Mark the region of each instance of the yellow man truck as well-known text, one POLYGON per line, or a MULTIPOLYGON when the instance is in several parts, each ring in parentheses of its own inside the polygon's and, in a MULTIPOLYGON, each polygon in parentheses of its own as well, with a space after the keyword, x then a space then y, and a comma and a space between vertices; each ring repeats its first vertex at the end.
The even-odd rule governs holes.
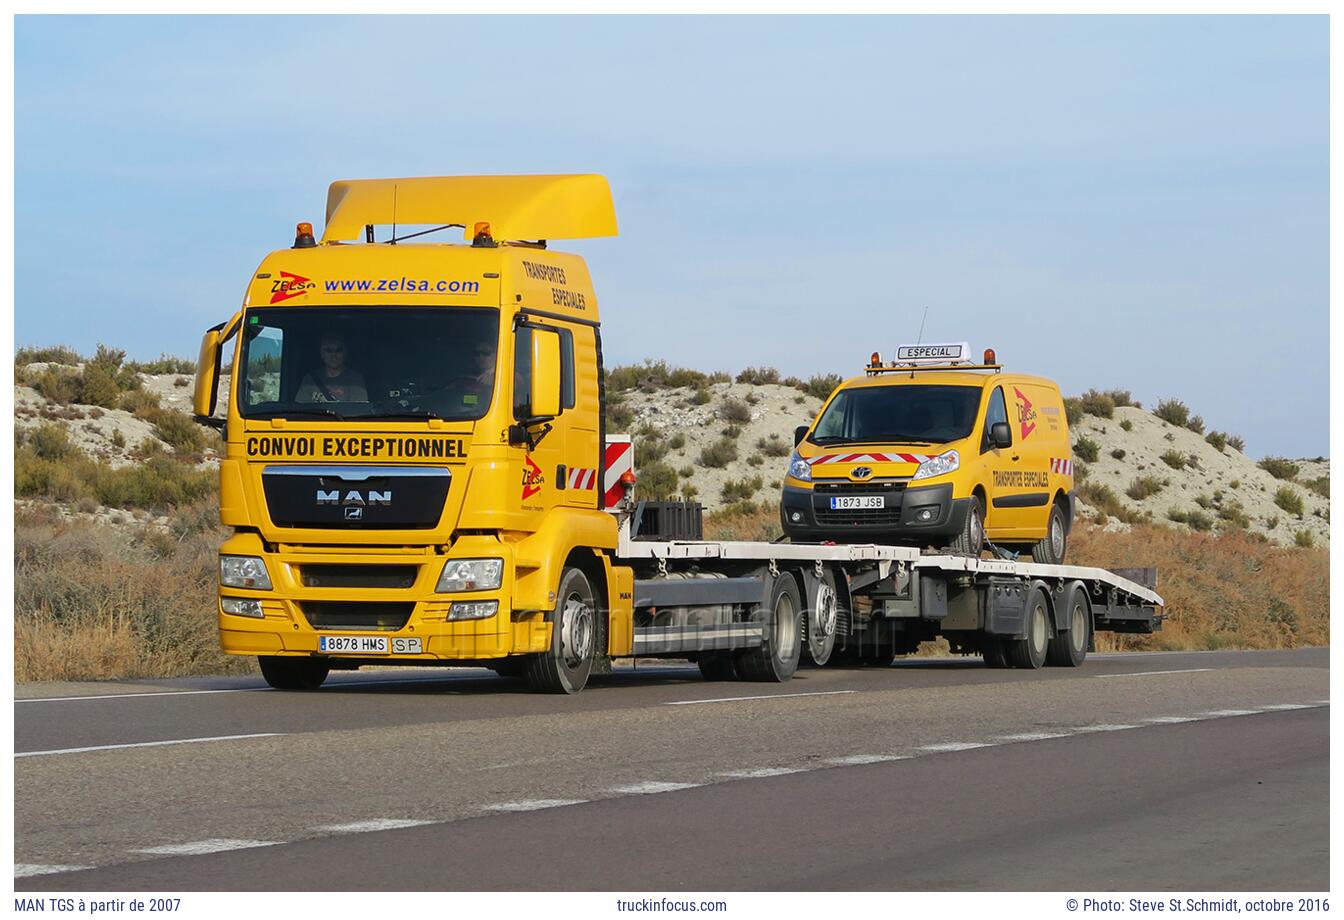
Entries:
POLYGON ((329 188, 323 237, 301 222, 292 246, 268 254, 249 279, 240 310, 202 338, 194 402, 198 420, 222 428, 227 448, 220 466, 220 515, 233 534, 220 549, 218 629, 225 652, 257 657, 265 679, 276 689, 315 690, 332 670, 371 665, 485 665, 550 693, 582 690, 598 657, 694 658, 707 679, 788 680, 801 660, 887 663, 934 634, 996 666, 1079 665, 1097 629, 1149 632, 1160 626, 1162 600, 1148 583, 1105 570, 937 554, 895 545, 719 542, 700 540, 698 506, 638 502, 630 439, 604 430, 603 353, 597 299, 583 258, 550 249, 548 241, 616 235, 611 191, 599 175, 338 180, 329 188), (227 342, 235 342, 222 411, 218 413, 227 342), (461 229, 462 243, 428 242, 424 236, 461 229))

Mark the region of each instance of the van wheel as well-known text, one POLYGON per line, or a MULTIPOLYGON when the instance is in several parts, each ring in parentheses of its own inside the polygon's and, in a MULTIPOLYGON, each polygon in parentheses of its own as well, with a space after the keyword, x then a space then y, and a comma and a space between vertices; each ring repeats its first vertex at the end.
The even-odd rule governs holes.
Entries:
POLYGON ((1057 616, 1070 627, 1066 632, 1059 632, 1050 643, 1047 662, 1051 666, 1077 667, 1085 660, 1090 643, 1092 617, 1086 592, 1081 582, 1073 582, 1065 595, 1066 599, 1057 616))
POLYGON ((950 547, 953 552, 979 558, 985 546, 984 509, 982 501, 978 495, 973 495, 970 500, 970 505, 962 531, 952 542, 950 547))
POLYGON ((330 662, 325 659, 271 656, 259 656, 258 661, 263 677, 271 688, 282 690, 305 691, 317 690, 324 682, 330 672, 330 662))
POLYGON ((1018 640, 1010 640, 1006 643, 1008 661, 1012 667, 1023 669, 1039 669, 1045 662, 1051 638, 1050 622, 1048 602, 1045 593, 1037 586, 1031 590, 1027 601, 1026 638, 1018 640))
POLYGON ((1067 549, 1067 526, 1063 511, 1058 503, 1053 503, 1051 508, 1048 520, 1046 537, 1032 547, 1031 552, 1033 560, 1039 563, 1056 565, 1063 564, 1067 549))
POLYGON ((750 622, 763 624, 765 628, 765 641, 760 646, 739 650, 734 657, 735 672, 739 678, 752 681, 781 682, 789 680, 797 669, 801 652, 802 602, 795 579, 789 572, 781 571, 774 579, 768 607, 760 607, 753 613, 750 622))
POLYGON ((570 694, 579 692, 585 686, 591 671, 598 633, 595 597, 586 575, 578 568, 566 567, 561 576, 552 622, 552 635, 550 651, 529 656, 525 676, 533 689, 544 692, 570 694))

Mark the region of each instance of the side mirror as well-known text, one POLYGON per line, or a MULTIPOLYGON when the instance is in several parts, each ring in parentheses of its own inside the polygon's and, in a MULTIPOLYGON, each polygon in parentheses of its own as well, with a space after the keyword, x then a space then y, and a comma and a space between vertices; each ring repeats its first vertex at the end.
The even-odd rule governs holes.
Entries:
POLYGON ((193 399, 193 412, 199 421, 212 417, 216 409, 224 326, 211 327, 204 335, 200 347, 193 399))
POLYGON ((557 332, 547 329, 533 328, 531 339, 531 370, 530 413, 535 418, 554 418, 560 414, 561 368, 560 337, 557 332))
POLYGON ((806 425, 795 427, 794 436, 794 447, 798 446, 806 436, 810 426, 806 425))
POLYGON ((1010 426, 1005 422, 996 422, 991 427, 989 440, 992 447, 997 448, 1007 448, 1012 446, 1012 439, 1010 426))

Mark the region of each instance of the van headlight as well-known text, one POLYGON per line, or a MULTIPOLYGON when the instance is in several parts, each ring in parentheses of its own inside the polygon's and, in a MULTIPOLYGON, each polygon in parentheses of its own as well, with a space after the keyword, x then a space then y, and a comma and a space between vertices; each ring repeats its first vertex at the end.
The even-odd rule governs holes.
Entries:
POLYGON ((788 471, 788 475, 793 478, 806 482, 812 482, 810 462, 805 459, 795 450, 791 456, 788 471))
POLYGON ((942 475, 958 470, 960 463, 959 451, 950 449, 942 454, 924 461, 917 469, 912 478, 914 480, 918 480, 942 475))
POLYGON ((262 558, 253 556, 220 555, 220 585, 227 587, 261 590, 272 590, 272 584, 266 567, 262 558))
POLYGON ((503 560, 499 558, 484 558, 482 559, 451 559, 446 562, 435 589, 436 593, 447 593, 494 590, 499 588, 502 580, 503 560))

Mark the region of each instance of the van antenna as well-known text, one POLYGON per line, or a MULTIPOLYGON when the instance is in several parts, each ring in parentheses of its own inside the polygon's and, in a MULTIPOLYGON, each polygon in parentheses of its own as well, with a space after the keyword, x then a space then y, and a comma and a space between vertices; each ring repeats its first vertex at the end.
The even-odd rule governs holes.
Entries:
POLYGON ((916 344, 922 344, 922 335, 925 324, 927 318, 928 306, 926 305, 923 316, 921 320, 921 324, 916 344))
POLYGON ((396 209, 397 187, 394 183, 393 194, 392 221, 392 227, 391 238, 388 242, 393 245, 396 243, 396 209))

